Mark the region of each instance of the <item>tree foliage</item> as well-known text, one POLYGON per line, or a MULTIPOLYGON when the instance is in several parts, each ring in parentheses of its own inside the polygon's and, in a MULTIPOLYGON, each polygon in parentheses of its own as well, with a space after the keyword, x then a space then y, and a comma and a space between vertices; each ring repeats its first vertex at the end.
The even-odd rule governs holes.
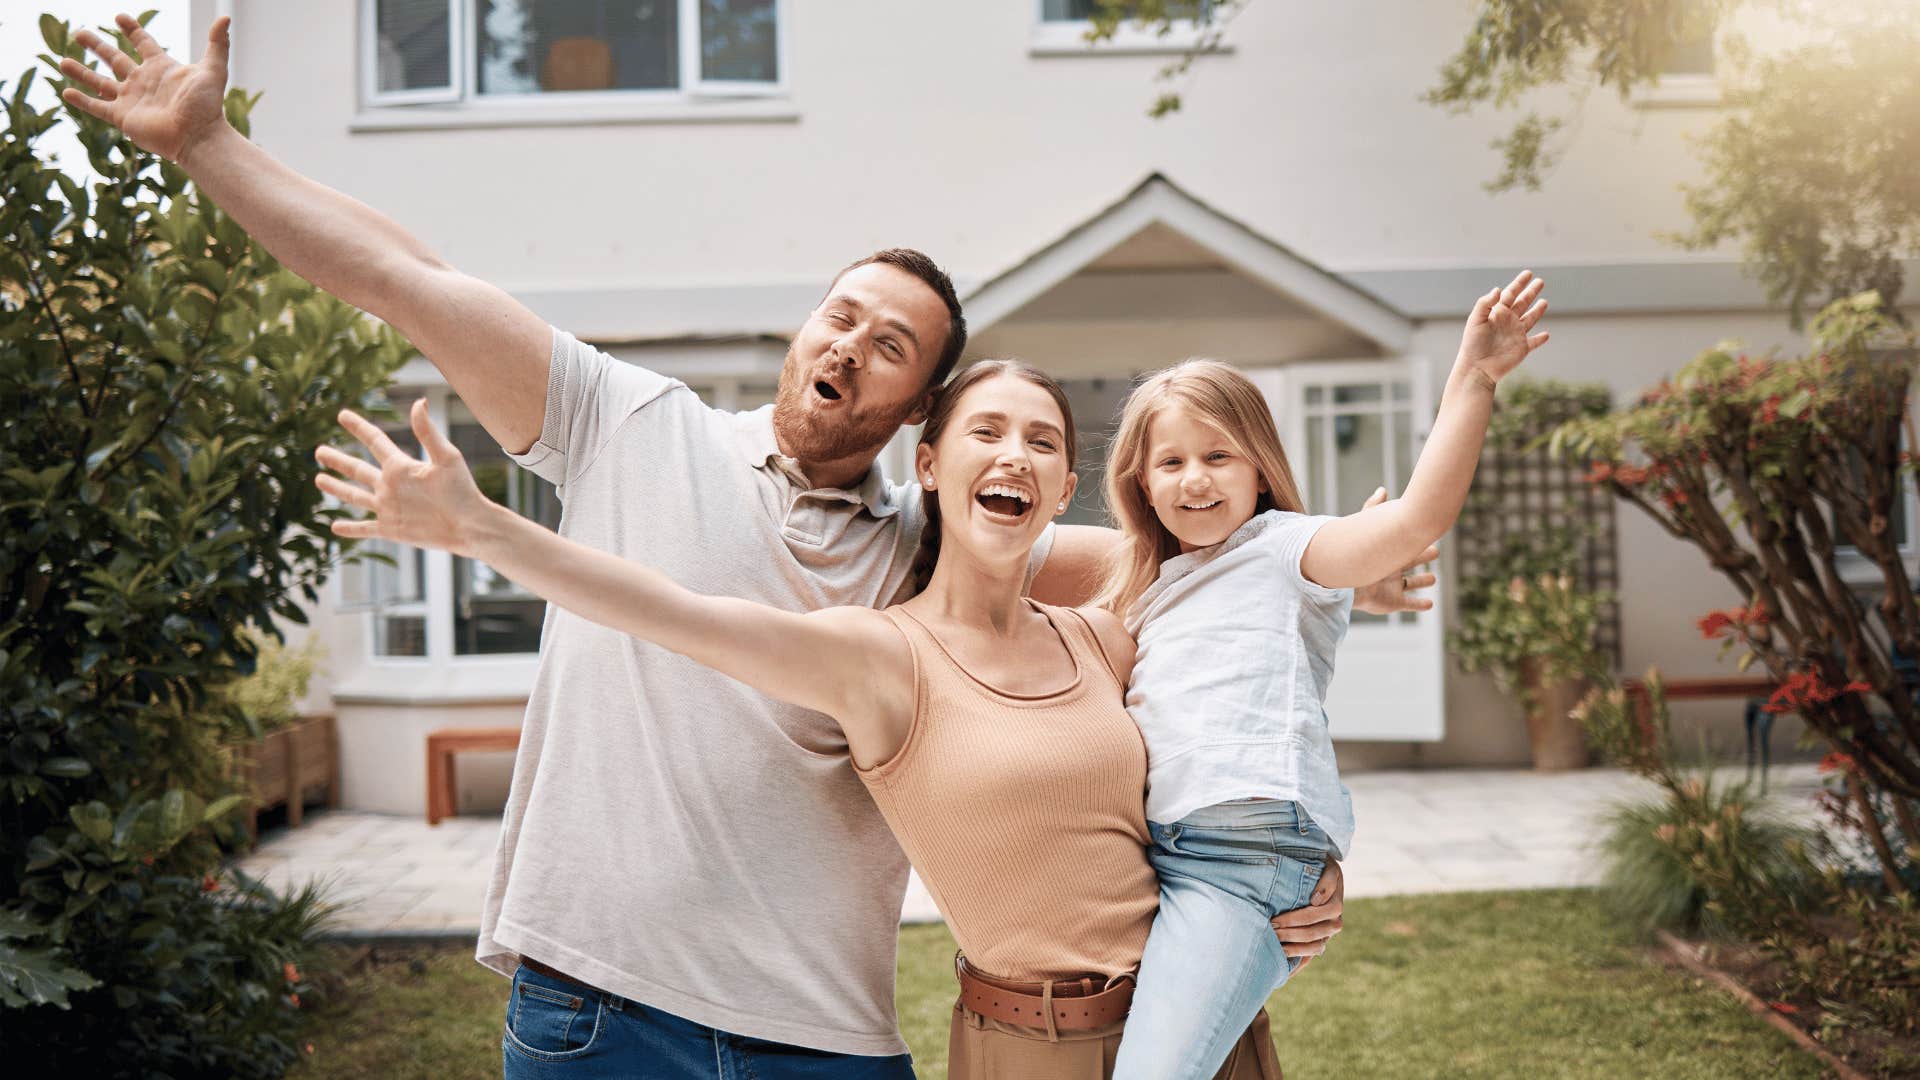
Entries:
POLYGON ((1626 99, 1657 82, 1674 53, 1709 34, 1717 43, 1717 75, 1726 108, 1697 142, 1705 175, 1685 189, 1694 227, 1671 239, 1697 250, 1736 240, 1772 298, 1789 305, 1796 326, 1808 308, 1865 291, 1876 291, 1891 311, 1903 284, 1900 261, 1920 253, 1920 64, 1920 5, 1882 0, 1848 4, 1804 4, 1775 0, 1481 0, 1471 29, 1425 100, 1459 114, 1486 107, 1526 110, 1495 144, 1502 165, 1489 190, 1539 189, 1574 137, 1570 120, 1596 88, 1626 99), (1790 48, 1758 49, 1733 26, 1735 16, 1747 10, 1780 17, 1796 41, 1790 48), (1537 104, 1542 91, 1571 90, 1573 105, 1556 110, 1537 104))
MULTIPOLYGON (((319 905, 310 893, 283 900, 217 869, 242 802, 223 745, 248 733, 247 721, 218 692, 255 665, 254 632, 273 634, 274 617, 295 620, 341 552, 313 479, 312 450, 330 437, 336 407, 367 406, 404 354, 397 336, 282 270, 174 167, 147 155, 102 122, 29 103, 30 70, 4 93, 9 131, 0 151, 0 692, 8 745, 0 776, 0 1040, 11 1063, 52 1055, 77 1074, 270 1075, 291 1061, 298 958, 310 942, 319 905), (72 123, 99 181, 88 184, 59 170, 36 146, 61 123, 72 123)), ((41 18, 50 55, 82 56, 61 21, 41 18)), ((229 117, 243 133, 252 99, 235 90, 226 100, 229 117)))
MULTIPOLYGON (((1086 40, 1093 45, 1112 40, 1122 27, 1131 26, 1161 38, 1169 38, 1179 29, 1190 27, 1196 35, 1176 59, 1162 67, 1157 78, 1163 83, 1175 83, 1185 77, 1199 57, 1218 49, 1231 21, 1250 0, 1094 0, 1086 40)), ((1181 109, 1183 100, 1179 91, 1169 88, 1159 93, 1149 107, 1148 116, 1158 119, 1181 109)))

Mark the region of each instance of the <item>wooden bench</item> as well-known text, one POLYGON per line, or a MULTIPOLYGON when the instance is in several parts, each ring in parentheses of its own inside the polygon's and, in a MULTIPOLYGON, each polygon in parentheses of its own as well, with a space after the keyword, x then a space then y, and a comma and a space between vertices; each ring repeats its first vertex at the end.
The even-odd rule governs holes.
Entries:
MULTIPOLYGON (((1673 679, 1663 681, 1664 697, 1668 700, 1698 700, 1724 698, 1741 698, 1747 701, 1744 717, 1748 773, 1750 779, 1757 755, 1761 773, 1761 791, 1765 790, 1767 768, 1770 764, 1770 736, 1774 715, 1761 707, 1761 699, 1770 698, 1780 684, 1768 676, 1673 679)), ((1634 706, 1636 718, 1644 725, 1651 720, 1651 696, 1643 679, 1628 679, 1622 684, 1634 706)))
POLYGON ((429 825, 435 825, 455 813, 455 756, 462 752, 511 751, 518 749, 521 731, 516 727, 504 728, 451 728, 432 731, 427 735, 426 772, 427 780, 426 815, 429 825))

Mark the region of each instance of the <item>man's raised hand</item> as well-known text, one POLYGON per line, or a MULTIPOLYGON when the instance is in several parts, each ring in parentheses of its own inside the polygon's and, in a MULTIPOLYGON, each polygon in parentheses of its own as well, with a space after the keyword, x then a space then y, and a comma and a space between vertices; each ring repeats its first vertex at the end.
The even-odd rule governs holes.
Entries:
POLYGON ((153 36, 130 15, 120 13, 115 21, 138 53, 137 61, 97 32, 83 28, 74 38, 108 65, 104 72, 63 57, 59 70, 78 85, 62 90, 62 99, 71 106, 116 126, 144 149, 180 164, 200 139, 223 124, 230 19, 224 16, 214 20, 205 57, 197 63, 183 64, 172 58, 153 36))
POLYGON ((374 455, 374 464, 326 445, 315 451, 319 464, 340 474, 340 478, 323 472, 315 477, 318 488, 341 501, 374 514, 368 519, 332 522, 332 532, 347 538, 378 538, 470 556, 471 531, 494 505, 480 492, 459 451, 429 419, 424 398, 415 402, 410 415, 412 428, 427 456, 424 461, 405 453, 377 426, 350 410, 341 410, 339 422, 374 455))

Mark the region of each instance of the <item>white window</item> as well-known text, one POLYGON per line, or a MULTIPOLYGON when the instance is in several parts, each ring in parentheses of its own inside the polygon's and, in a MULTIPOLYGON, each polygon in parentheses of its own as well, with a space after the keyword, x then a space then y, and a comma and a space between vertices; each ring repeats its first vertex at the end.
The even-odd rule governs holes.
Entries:
POLYGON ((540 100, 589 101, 756 96, 783 94, 786 82, 785 29, 787 0, 362 0, 362 84, 364 101, 371 106, 457 103, 473 105, 540 100))
MULTIPOLYGON (((1124 19, 1111 38, 1096 45, 1085 40, 1093 16, 1100 8, 1099 0, 1031 0, 1037 5, 1030 52, 1036 55, 1084 55, 1090 53, 1145 54, 1178 54, 1205 44, 1203 26, 1212 16, 1213 0, 1176 0, 1167 6, 1174 17, 1163 34, 1158 26, 1138 26, 1130 18, 1124 19)), ((1213 51, 1228 51, 1216 42, 1207 46, 1213 51)), ((1129 12, 1135 5, 1124 5, 1129 12)))
MULTIPOLYGON (((339 576, 340 611, 363 610, 370 621, 367 655, 377 663, 405 665, 469 657, 532 657, 538 650, 546 603, 485 564, 444 553, 371 540, 362 549, 385 559, 357 559, 344 565, 339 576)), ((558 528, 561 507, 554 487, 513 463, 462 402, 445 386, 388 392, 396 416, 380 425, 405 452, 418 455, 420 449, 405 418, 414 400, 425 396, 430 415, 460 450, 484 495, 551 528, 558 528)), ((771 377, 749 376, 686 380, 713 407, 745 412, 773 401, 776 385, 771 377)))
POLYGON ((1720 90, 1716 75, 1717 35, 1715 29, 1707 28, 1698 34, 1678 42, 1662 61, 1657 81, 1636 91, 1632 99, 1641 108, 1685 108, 1714 106, 1720 102, 1720 90))

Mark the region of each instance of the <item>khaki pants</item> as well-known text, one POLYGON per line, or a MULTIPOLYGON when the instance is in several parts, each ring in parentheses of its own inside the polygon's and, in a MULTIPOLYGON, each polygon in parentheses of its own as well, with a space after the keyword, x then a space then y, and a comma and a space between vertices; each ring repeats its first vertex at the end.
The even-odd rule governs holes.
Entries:
MULTIPOLYGON (((1060 1033, 1051 1041, 1045 1029, 990 1020, 955 1004, 951 1023, 948 1068, 948 1080, 1106 1080, 1110 1076, 1125 1022, 1098 1029, 1060 1033)), ((1267 1013, 1263 1008, 1234 1047, 1215 1080, 1281 1080, 1281 1072, 1272 1044, 1267 1013)))

